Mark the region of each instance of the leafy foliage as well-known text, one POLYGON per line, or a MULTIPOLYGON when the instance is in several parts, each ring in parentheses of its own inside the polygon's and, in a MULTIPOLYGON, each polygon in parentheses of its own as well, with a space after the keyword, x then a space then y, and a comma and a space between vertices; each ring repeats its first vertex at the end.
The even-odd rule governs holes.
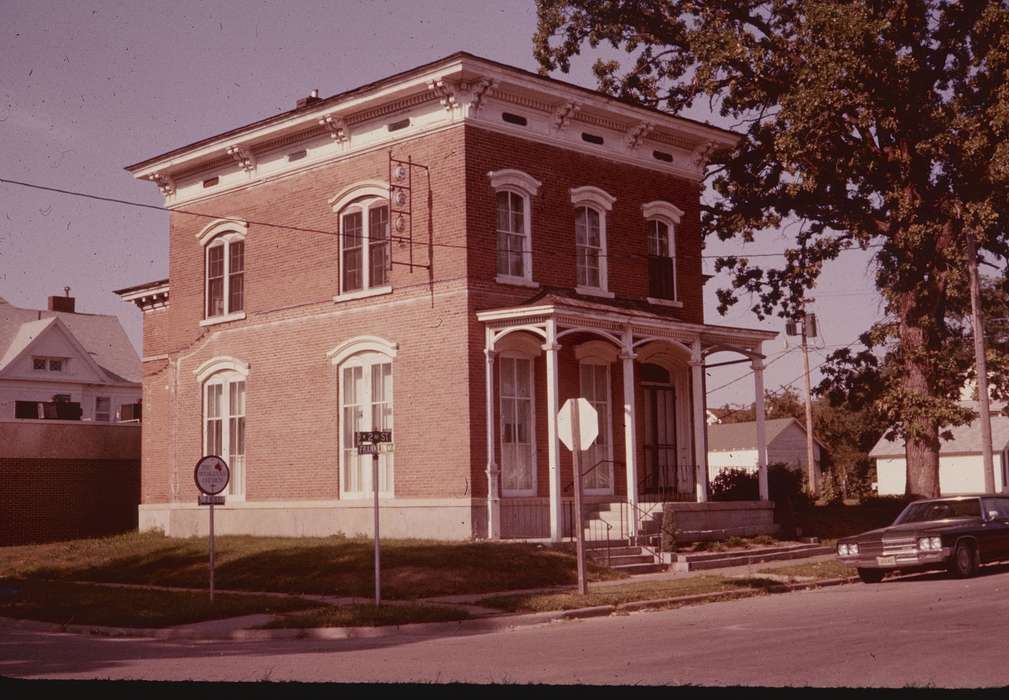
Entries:
POLYGON ((731 272, 731 287, 717 291, 722 311, 748 294, 755 315, 797 318, 806 290, 813 287, 824 266, 852 247, 872 251, 876 285, 883 300, 885 320, 867 333, 865 351, 838 357, 840 379, 873 378, 870 396, 908 444, 910 493, 938 494, 939 429, 970 418, 955 402, 964 372, 962 363, 947 350, 960 336, 952 319, 963 318, 969 305, 967 239, 974 240, 981 257, 1005 258, 1009 250, 1005 221, 1009 221, 1009 11, 1005 0, 958 3, 945 0, 643 0, 537 0, 539 22, 533 48, 543 71, 566 70, 582 49, 608 46, 626 53, 626 62, 600 58, 593 67, 601 89, 617 98, 675 112, 700 100, 745 131, 736 148, 713 153, 701 223, 705 234, 748 242, 788 224, 801 224, 781 267, 763 268, 741 254, 724 256, 715 268, 731 272))

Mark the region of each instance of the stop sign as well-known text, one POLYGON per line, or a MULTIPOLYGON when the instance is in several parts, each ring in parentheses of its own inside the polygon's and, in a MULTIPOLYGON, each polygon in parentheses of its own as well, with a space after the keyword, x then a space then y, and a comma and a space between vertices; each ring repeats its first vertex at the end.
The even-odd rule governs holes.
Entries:
POLYGON ((568 399, 557 414, 557 423, 558 437, 570 451, 576 449, 576 444, 574 439, 573 428, 577 411, 578 434, 577 449, 582 450, 587 449, 597 438, 599 431, 598 412, 585 397, 575 399, 568 399))

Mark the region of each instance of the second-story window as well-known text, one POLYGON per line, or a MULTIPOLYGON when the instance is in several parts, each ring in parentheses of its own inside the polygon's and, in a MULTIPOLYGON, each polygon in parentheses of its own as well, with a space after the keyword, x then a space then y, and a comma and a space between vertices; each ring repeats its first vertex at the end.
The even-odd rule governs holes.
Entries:
POLYGON ((488 172, 491 186, 495 191, 496 221, 496 282, 536 287, 533 276, 531 201, 538 193, 541 183, 524 172, 512 169, 488 172))
POLYGON ((575 222, 576 280, 578 292, 613 297, 608 288, 607 227, 607 214, 612 208, 615 198, 603 190, 592 185, 570 189, 572 203, 575 207, 575 222))
POLYGON ((389 285, 389 264, 390 260, 389 239, 389 209, 385 200, 377 197, 367 197, 352 202, 340 212, 340 231, 341 235, 340 254, 341 261, 340 290, 342 294, 383 287, 389 285))
POLYGON ((245 268, 244 241, 235 233, 226 233, 215 238, 206 249, 206 318, 212 318, 237 313, 244 310, 244 276, 245 268))
POLYGON ((642 209, 645 217, 648 257, 648 299, 654 303, 671 302, 679 303, 676 250, 676 226, 680 221, 684 212, 668 202, 656 201, 643 205, 642 209))

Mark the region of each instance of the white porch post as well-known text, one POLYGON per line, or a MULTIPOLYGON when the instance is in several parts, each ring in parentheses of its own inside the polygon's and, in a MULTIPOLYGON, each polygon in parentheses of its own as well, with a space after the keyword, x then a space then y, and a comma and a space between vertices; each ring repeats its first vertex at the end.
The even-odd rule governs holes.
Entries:
POLYGON ((494 386, 494 364, 495 354, 494 349, 493 331, 488 328, 485 351, 486 421, 487 461, 486 473, 487 477, 487 539, 499 539, 501 535, 501 524, 500 497, 498 485, 498 479, 500 471, 495 458, 495 409, 494 386))
POLYGON ((703 377, 704 368, 701 342, 699 338, 692 343, 691 350, 691 359, 689 363, 691 369, 694 442, 695 486, 697 502, 706 502, 708 498, 708 477, 706 435, 706 400, 703 377))
POLYGON ((620 355, 622 360, 623 378, 625 443, 626 482, 628 509, 627 524, 629 537, 636 537, 639 529, 637 504, 639 491, 637 461, 636 402, 634 376, 634 362, 636 355, 633 351, 633 332, 629 326, 624 329, 622 351, 620 355))
POLYGON ((756 357, 751 360, 754 375, 756 432, 757 442, 758 480, 759 497, 761 501, 769 501, 767 458, 763 373, 764 365, 762 358, 756 357))
POLYGON ((560 542, 563 538, 563 528, 557 419, 559 396, 558 353, 561 346, 557 343, 556 321, 549 318, 546 322, 546 342, 542 347, 546 354, 546 370, 548 445, 550 536, 552 542, 560 542))

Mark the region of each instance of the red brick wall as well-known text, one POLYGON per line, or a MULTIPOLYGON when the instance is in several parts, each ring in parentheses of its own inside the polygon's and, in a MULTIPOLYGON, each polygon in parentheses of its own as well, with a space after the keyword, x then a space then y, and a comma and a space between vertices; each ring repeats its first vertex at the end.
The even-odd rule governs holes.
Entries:
POLYGON ((136 529, 140 494, 140 466, 137 460, 2 458, 0 464, 3 486, 0 490, 0 546, 108 535, 136 529))

